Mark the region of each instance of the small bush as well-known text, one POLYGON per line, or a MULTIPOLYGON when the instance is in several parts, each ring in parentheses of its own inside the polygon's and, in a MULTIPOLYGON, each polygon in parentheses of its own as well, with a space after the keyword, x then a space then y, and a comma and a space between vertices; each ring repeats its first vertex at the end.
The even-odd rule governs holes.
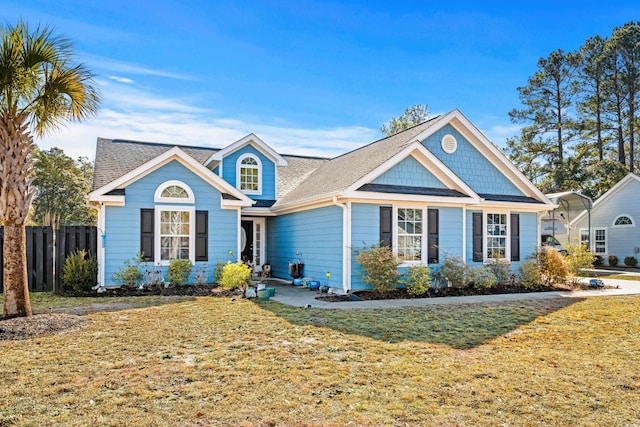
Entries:
POLYGON ((633 256, 628 256, 624 258, 624 264, 629 267, 635 267, 637 263, 637 259, 633 256))
POLYGON ((602 256, 598 255, 594 255, 594 266, 598 267, 603 266, 604 262, 602 256))
POLYGON ((65 285, 76 291, 90 291, 92 287, 96 284, 97 279, 98 265, 97 261, 93 255, 83 250, 72 253, 66 257, 62 273, 62 279, 65 285))
POLYGON ((168 269, 167 278, 169 282, 178 286, 184 285, 189 278, 193 265, 189 259, 171 259, 168 269))
POLYGON ((608 262, 610 266, 616 266, 618 263, 618 259, 616 256, 612 255, 611 255, 609 256, 608 257, 608 262))
POLYGON ((519 269, 519 276, 521 285, 526 288, 533 288, 539 286, 542 280, 540 269, 537 260, 534 258, 520 264, 519 269))
POLYGON ((444 263, 440 269, 441 276, 450 283, 452 287, 459 287, 457 288, 465 287, 468 283, 468 267, 461 258, 453 256, 445 256, 444 263))
POLYGON ((163 285, 164 281, 162 268, 160 264, 155 265, 152 263, 145 263, 142 283, 148 287, 159 287, 163 285))
POLYGON ((112 280, 118 282, 127 287, 135 287, 143 280, 143 274, 140 270, 140 266, 144 261, 144 256, 140 251, 130 260, 125 260, 122 267, 119 268, 119 271, 112 274, 112 280))
POLYGON ((487 265, 483 265, 471 269, 468 274, 468 279, 470 283, 474 288, 479 289, 488 289, 495 285, 497 280, 496 276, 493 272, 491 267, 487 265))
POLYGON ((241 262, 235 263, 227 262, 223 267, 219 284, 225 289, 231 290, 236 289, 240 289, 244 290, 250 284, 251 276, 251 267, 241 262))
POLYGON ((578 245, 566 245, 567 254, 565 259, 570 275, 575 278, 587 276, 586 270, 593 268, 594 260, 593 254, 587 249, 585 245, 578 244, 578 245))
POLYGON ((565 283, 570 273, 566 262, 565 261, 563 256, 555 248, 543 248, 538 254, 538 263, 544 283, 551 286, 565 283))
POLYGON ((496 278, 496 283, 502 283, 509 282, 513 274, 510 264, 503 259, 498 259, 494 260, 491 260, 487 265, 496 278))
POLYGON ((195 268, 194 276, 194 280, 196 284, 201 286, 207 284, 208 282, 208 268, 207 264, 198 264, 195 268))
POLYGON ((225 262, 217 261, 214 267, 213 274, 213 282, 219 285, 222 279, 222 275, 224 267, 226 264, 225 262))
POLYGON ((398 267, 400 263, 393 253, 390 247, 382 247, 376 244, 365 248, 361 250, 356 260, 361 265, 363 270, 362 277, 364 282, 373 286, 375 290, 383 293, 394 290, 398 286, 399 278, 398 267))
POLYGON ((402 278, 401 282, 405 287, 410 295, 417 296, 425 294, 430 287, 431 281, 430 269, 426 266, 422 265, 417 265, 408 267, 402 278))

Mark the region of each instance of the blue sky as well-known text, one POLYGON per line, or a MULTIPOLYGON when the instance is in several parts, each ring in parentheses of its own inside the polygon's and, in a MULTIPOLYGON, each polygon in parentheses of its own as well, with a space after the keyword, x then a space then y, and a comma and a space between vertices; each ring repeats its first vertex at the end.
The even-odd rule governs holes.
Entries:
POLYGON ((84 156, 94 159, 96 137, 121 138, 222 148, 252 131, 281 153, 334 156, 380 137, 379 126, 415 103, 427 104, 433 115, 459 109, 500 148, 508 137, 518 134, 519 126, 509 122, 508 111, 520 107, 517 90, 535 72, 537 60, 557 49, 576 50, 589 36, 610 36, 614 27, 640 18, 640 5, 635 1, 540 1, 536 2, 470 1, 435 2, 426 0, 401 2, 379 1, 201 1, 190 0, 124 1, 20 1, 0 1, 2 21, 13 24, 21 18, 31 25, 47 24, 73 41, 79 59, 97 74, 96 81, 104 97, 100 115, 82 124, 73 124, 37 142, 42 149, 57 146, 73 157, 84 156))

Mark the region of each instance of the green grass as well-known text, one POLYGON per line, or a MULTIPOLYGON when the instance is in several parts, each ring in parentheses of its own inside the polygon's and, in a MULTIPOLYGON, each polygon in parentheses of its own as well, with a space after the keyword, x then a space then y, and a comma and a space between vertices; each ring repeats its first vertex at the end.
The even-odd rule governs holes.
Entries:
POLYGON ((30 340, 0 342, 0 375, 4 386, 0 390, 0 426, 73 425, 352 425, 633 425, 640 417, 640 295, 538 301, 381 310, 330 310, 291 308, 272 302, 260 303, 222 298, 205 298, 139 309, 88 314, 89 326, 69 333, 30 340))
POLYGON ((609 279, 623 280, 634 281, 640 281, 640 275, 633 274, 603 274, 599 276, 600 278, 609 279))
MULTIPOLYGON (((36 314, 59 310, 63 308, 68 309, 77 309, 72 311, 92 311, 99 310, 106 305, 115 304, 129 308, 140 308, 182 301, 194 300, 194 298, 186 296, 174 297, 167 297, 156 295, 143 296, 121 297, 106 296, 102 297, 66 297, 56 293, 34 293, 29 294, 33 313, 36 314)), ((0 295, 0 303, 3 299, 0 295)))

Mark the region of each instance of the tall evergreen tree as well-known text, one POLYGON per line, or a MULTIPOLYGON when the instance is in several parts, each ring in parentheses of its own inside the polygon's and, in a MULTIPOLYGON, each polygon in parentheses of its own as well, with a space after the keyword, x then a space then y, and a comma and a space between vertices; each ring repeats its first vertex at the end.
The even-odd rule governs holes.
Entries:
POLYGON ((381 133, 385 136, 391 136, 409 128, 424 122, 429 119, 430 115, 427 104, 416 104, 406 108, 404 114, 398 117, 393 117, 387 124, 383 124, 380 129, 381 133))
MULTIPOLYGON (((516 155, 523 152, 538 152, 530 161, 544 160, 540 168, 544 175, 550 174, 558 168, 562 167, 565 153, 569 143, 577 132, 576 120, 570 115, 573 111, 577 88, 575 79, 578 63, 578 55, 571 53, 566 54, 561 50, 556 50, 546 58, 542 58, 538 61, 537 70, 528 80, 528 84, 518 88, 519 96, 525 108, 512 110, 509 114, 513 123, 524 123, 519 140, 512 140, 508 148, 510 153, 516 155)), ((554 181, 552 188, 561 188, 563 184, 561 181, 554 181)), ((561 175, 557 175, 557 179, 561 179, 561 175)), ((526 163, 526 158, 521 160, 526 163)))
POLYGON ((633 173, 635 169, 635 138, 638 115, 638 108, 640 85, 640 22, 629 22, 621 27, 616 27, 610 41, 616 54, 619 56, 622 68, 620 76, 620 81, 624 90, 626 105, 626 117, 628 142, 629 162, 629 170, 633 173))

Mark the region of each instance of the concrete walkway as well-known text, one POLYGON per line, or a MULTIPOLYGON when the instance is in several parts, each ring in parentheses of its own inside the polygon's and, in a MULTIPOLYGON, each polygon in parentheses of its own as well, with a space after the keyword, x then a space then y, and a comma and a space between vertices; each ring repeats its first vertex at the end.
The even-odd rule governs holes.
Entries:
MULTIPOLYGON (((362 301, 328 302, 315 299, 321 293, 304 288, 294 286, 283 281, 268 285, 276 288, 276 295, 270 299, 290 306, 319 308, 326 309, 372 309, 410 307, 416 307, 441 304, 462 304, 488 302, 500 302, 539 299, 566 298, 579 298, 595 296, 603 296, 640 294, 640 280, 636 281, 609 279, 599 276, 607 289, 600 289, 577 291, 561 291, 487 295, 427 298, 362 301)), ((589 279, 582 279, 587 284, 589 279)))

